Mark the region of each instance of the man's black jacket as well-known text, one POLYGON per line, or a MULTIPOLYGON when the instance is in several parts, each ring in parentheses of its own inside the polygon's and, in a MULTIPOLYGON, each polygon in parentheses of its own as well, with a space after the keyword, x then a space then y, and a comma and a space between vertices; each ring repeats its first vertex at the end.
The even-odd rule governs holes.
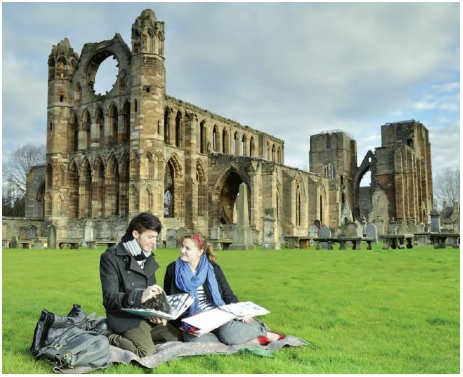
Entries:
MULTIPOLYGON (((213 266, 215 275, 218 285, 219 292, 223 300, 226 304, 237 303, 238 299, 234 294, 227 281, 219 265, 217 264, 212 264, 213 266)), ((167 295, 171 295, 181 293, 186 293, 178 288, 175 283, 175 262, 172 262, 167 266, 164 281, 164 289, 167 295)), ((208 285, 208 279, 206 278, 204 285, 204 289, 206 296, 211 303, 213 303, 212 293, 211 292, 208 285)), ((180 321, 181 319, 189 316, 189 308, 176 320, 171 322, 176 328, 180 327, 181 323, 180 321)))
POLYGON ((117 246, 108 248, 101 256, 100 261, 100 277, 102 286, 103 300, 103 304, 106 310, 106 316, 109 327, 112 332, 119 334, 130 329, 138 327, 141 321, 146 320, 141 317, 133 315, 120 310, 121 308, 132 307, 141 307, 141 298, 144 290, 149 286, 156 284, 155 272, 159 267, 152 254, 146 259, 144 269, 141 268, 133 256, 130 255, 123 245, 120 242, 117 246))

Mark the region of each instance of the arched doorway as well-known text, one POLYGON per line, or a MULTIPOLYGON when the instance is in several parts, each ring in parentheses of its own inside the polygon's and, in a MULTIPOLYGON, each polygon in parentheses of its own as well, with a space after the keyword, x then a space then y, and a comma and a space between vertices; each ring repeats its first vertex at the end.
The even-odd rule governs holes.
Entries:
MULTIPOLYGON (((239 193, 239 188, 240 184, 244 182, 242 177, 234 170, 230 170, 228 174, 224 180, 222 185, 220 189, 219 198, 219 222, 222 224, 237 224, 237 200, 239 193)), ((251 196, 248 187, 248 208, 250 208, 250 202, 251 196)))

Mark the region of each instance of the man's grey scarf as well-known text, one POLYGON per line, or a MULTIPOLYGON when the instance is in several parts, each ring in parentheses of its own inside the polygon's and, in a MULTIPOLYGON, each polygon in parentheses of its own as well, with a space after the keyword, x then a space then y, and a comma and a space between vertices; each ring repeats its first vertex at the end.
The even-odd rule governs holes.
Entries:
POLYGON ((127 232, 122 238, 121 241, 126 250, 133 256, 143 270, 146 259, 153 253, 150 251, 146 251, 142 250, 139 244, 136 240, 131 233, 127 232))

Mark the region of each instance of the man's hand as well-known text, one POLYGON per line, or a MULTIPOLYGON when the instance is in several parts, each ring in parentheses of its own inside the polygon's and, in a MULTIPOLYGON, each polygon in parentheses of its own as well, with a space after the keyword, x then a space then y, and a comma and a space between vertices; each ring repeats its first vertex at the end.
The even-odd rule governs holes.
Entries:
POLYGON ((142 304, 151 298, 162 293, 163 289, 159 286, 155 284, 146 288, 142 295, 141 302, 142 304))
POLYGON ((241 322, 244 323, 250 323, 254 320, 253 319, 252 317, 245 317, 241 319, 241 322))
POLYGON ((155 317, 154 316, 149 318, 149 321, 154 324, 163 324, 161 325, 166 326, 167 322, 167 320, 163 318, 155 317))

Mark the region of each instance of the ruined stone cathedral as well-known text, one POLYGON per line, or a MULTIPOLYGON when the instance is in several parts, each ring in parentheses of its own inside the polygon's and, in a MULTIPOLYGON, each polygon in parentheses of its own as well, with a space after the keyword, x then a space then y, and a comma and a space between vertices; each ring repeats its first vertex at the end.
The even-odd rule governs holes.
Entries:
POLYGON ((166 42, 164 25, 151 10, 144 10, 132 26, 131 49, 117 33, 112 40, 85 44, 80 55, 75 52, 66 38, 53 48, 48 61, 47 149, 46 166, 32 168, 28 175, 26 217, 42 220, 42 234, 46 234, 48 225, 55 224, 60 238, 83 239, 85 226, 91 220, 95 239, 117 239, 123 234, 130 219, 140 212, 150 212, 162 219, 164 240, 166 229, 183 227, 209 234, 212 227, 219 224, 235 224, 237 216, 236 202, 240 184, 244 182, 248 188, 249 222, 259 243, 262 239, 263 223, 262 217, 269 214, 274 217, 279 235, 307 235, 309 227, 317 220, 333 229, 350 220, 363 216, 397 217, 418 222, 427 222, 431 210, 432 194, 430 147, 427 129, 420 122, 410 121, 384 125, 382 129, 382 146, 368 153, 360 167, 357 166, 356 142, 345 131, 329 132, 312 136, 310 142, 310 173, 284 165, 284 141, 275 137, 167 95, 164 47, 166 42), (113 88, 103 96, 94 92, 95 77, 100 64, 111 57, 118 61, 118 76, 113 88), (368 169, 372 175, 371 187, 360 187, 360 180, 368 169))

